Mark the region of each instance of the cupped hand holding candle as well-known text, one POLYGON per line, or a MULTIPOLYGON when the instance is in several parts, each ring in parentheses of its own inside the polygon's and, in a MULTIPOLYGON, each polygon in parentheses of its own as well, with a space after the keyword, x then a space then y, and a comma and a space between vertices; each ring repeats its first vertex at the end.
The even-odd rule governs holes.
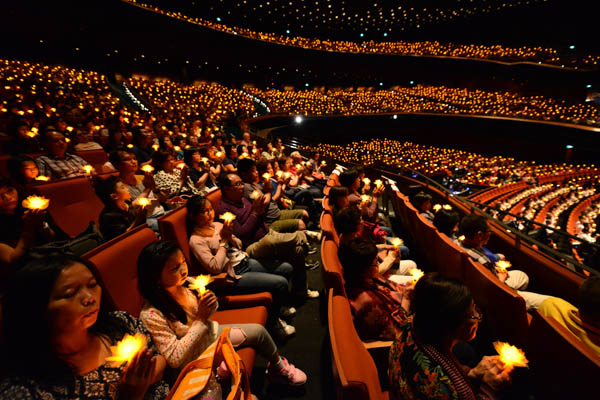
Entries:
POLYGON ((507 269, 511 267, 511 263, 508 261, 504 260, 500 260, 495 263, 496 271, 499 273, 507 273, 507 269))
POLYGON ((262 195, 260 191, 256 190, 255 190, 250 194, 250 198, 254 200, 255 200, 261 196, 262 195))
POLYGON ((404 244, 403 240, 397 237, 394 237, 391 241, 394 246, 398 247, 403 245, 404 244))
POLYGON ((180 162, 176 164, 176 168, 181 169, 182 169, 187 165, 183 162, 180 162))
POLYGON ((262 176, 263 179, 268 181, 269 179, 270 181, 271 176, 272 175, 268 173, 264 173, 262 176))
POLYGON ((321 161, 321 166, 326 166, 327 165, 326 161, 322 160, 324 161, 321 161))
POLYGON ((32 195, 28 197, 22 201, 22 206, 27 209, 34 210, 43 210, 47 209, 49 205, 50 199, 44 198, 46 197, 32 195))
POLYGON ((495 349, 498 353, 502 362, 503 362, 505 366, 510 368, 519 367, 528 367, 528 361, 523 351, 516 347, 507 343, 497 341, 493 343, 495 349))
POLYGON ((448 204, 444 204, 442 207, 443 209, 448 211, 452 210, 452 206, 448 204))
POLYGON ((378 180, 374 181, 374 183, 376 187, 377 188, 381 187, 383 184, 383 183, 380 179, 376 179, 378 180))
POLYGON ((149 338, 139 332, 134 335, 126 334, 121 341, 118 342, 116 346, 110 346, 111 353, 112 355, 106 358, 106 361, 110 362, 115 368, 125 362, 129 363, 135 356, 138 353, 145 348, 149 338))
POLYGON ((154 167, 148 164, 145 165, 141 167, 142 172, 151 173, 154 171, 154 167))
POLYGON ((410 270, 409 273, 413 278, 413 280, 411 282, 413 285, 417 283, 420 278, 424 276, 424 272, 421 270, 417 268, 414 268, 410 270))
POLYGON ((236 216, 232 213, 231 212, 227 212, 219 216, 220 220, 221 218, 225 223, 226 224, 231 224, 234 219, 235 221, 236 216))
POLYGON ((151 204, 151 200, 146 197, 139 197, 135 202, 135 204, 139 205, 143 209, 147 206, 151 204))
POLYGON ((361 202, 364 203, 369 203, 370 201, 370 196, 368 195, 361 195, 361 202))
POLYGON ((200 275, 194 278, 190 277, 186 280, 190 283, 189 288, 193 290, 197 290, 201 296, 205 294, 208 290, 206 286, 213 281, 213 277, 209 275, 200 275))
POLYGON ((220 151, 219 151, 215 153, 215 156, 218 158, 222 157, 223 153, 220 151))
POLYGON ((362 178, 364 179, 362 180, 365 185, 366 186, 370 185, 370 181, 371 182, 369 178, 365 177, 366 178, 362 178))
POLYGON ((154 151, 158 151, 160 147, 158 144, 153 144, 152 147, 154 150, 154 151))
POLYGON ((281 178, 283 175, 283 171, 279 170, 276 172, 276 176, 279 178, 281 178))

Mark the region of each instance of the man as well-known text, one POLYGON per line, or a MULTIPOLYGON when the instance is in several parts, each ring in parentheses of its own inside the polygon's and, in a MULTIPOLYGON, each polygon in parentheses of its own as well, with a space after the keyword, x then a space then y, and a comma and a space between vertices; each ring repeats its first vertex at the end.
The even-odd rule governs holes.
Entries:
POLYGON ((67 148, 67 142, 65 136, 53 127, 48 127, 41 137, 42 143, 47 150, 47 154, 43 156, 38 157, 35 161, 39 171, 39 176, 46 176, 52 179, 63 179, 86 175, 86 171, 82 168, 89 163, 80 157, 66 152, 67 148))
POLYGON ((491 236, 491 231, 487 225, 487 221, 483 216, 472 214, 463 218, 460 224, 460 231, 465 237, 463 241, 454 240, 472 259, 480 263, 493 272, 498 279, 510 287, 517 290, 518 294, 524 298, 528 310, 537 309, 543 301, 549 298, 549 296, 530 292, 522 291, 528 287, 529 278, 525 272, 511 269, 506 272, 498 272, 495 266, 498 261, 504 259, 504 255, 494 253, 485 247, 491 236))
POLYGON ((154 150, 152 147, 153 142, 152 133, 148 130, 142 127, 137 126, 132 129, 134 144, 132 151, 135 155, 139 164, 146 164, 151 161, 154 150))
POLYGON ((110 154, 109 159, 112 164, 119 172, 119 179, 126 187, 130 194, 134 204, 138 204, 141 198, 147 198, 151 201, 149 205, 145 207, 146 213, 146 222, 155 232, 159 232, 157 219, 161 216, 165 214, 165 210, 161 204, 159 196, 154 192, 156 185, 152 174, 146 172, 143 179, 138 179, 135 174, 138 170, 138 162, 133 152, 122 150, 118 150, 110 154))
POLYGON ((580 287, 579 292, 579 309, 562 299, 554 297, 550 297, 541 304, 539 311, 542 315, 553 318, 576 336, 596 353, 600 356, 600 276, 591 276, 584 281, 580 287))
POLYGON ((295 269, 292 278, 293 290, 297 295, 307 298, 319 298, 319 292, 307 288, 305 255, 308 247, 307 239, 304 232, 282 233, 269 229, 264 216, 267 205, 264 195, 258 196, 252 203, 244 197, 244 183, 239 176, 233 173, 228 173, 221 176, 218 185, 221 189, 222 197, 214 215, 221 216, 227 212, 233 213, 236 217, 233 221, 234 234, 241 240, 249 256, 256 259, 268 261, 277 260, 289 261, 295 269))

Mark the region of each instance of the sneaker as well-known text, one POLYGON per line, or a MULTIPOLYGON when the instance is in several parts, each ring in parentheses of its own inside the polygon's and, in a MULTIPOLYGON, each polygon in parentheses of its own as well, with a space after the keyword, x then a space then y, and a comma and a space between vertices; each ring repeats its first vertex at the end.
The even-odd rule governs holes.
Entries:
POLYGON ((288 362, 284 357, 281 357, 285 367, 278 371, 275 370, 275 368, 271 368, 270 365, 267 368, 267 372, 270 383, 280 384, 294 386, 300 386, 305 384, 307 380, 307 376, 304 372, 288 362))
POLYGON ((322 233, 317 231, 313 231, 308 230, 304 231, 308 239, 313 241, 316 242, 320 242, 322 237, 322 233))
POLYGON ((296 333, 296 331, 295 327, 286 323, 283 319, 279 318, 275 321, 274 328, 274 332, 279 339, 286 339, 292 336, 296 333))
POLYGON ((306 261, 305 264, 306 269, 309 270, 314 270, 320 267, 320 262, 318 261, 306 261))
POLYGON ((289 307, 283 306, 281 309, 280 316, 287 319, 292 318, 296 315, 296 309, 293 307, 289 307))

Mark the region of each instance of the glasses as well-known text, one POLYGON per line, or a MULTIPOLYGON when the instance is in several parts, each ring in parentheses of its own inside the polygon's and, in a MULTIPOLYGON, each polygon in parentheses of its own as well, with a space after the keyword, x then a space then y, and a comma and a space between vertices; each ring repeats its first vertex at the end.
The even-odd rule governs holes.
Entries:
POLYGON ((233 187, 237 187, 244 186, 244 182, 242 181, 238 181, 240 182, 233 183, 229 186, 233 187))
POLYGON ((469 319, 474 321, 481 322, 483 318, 483 313, 476 304, 475 307, 475 315, 471 315, 467 317, 469 319))

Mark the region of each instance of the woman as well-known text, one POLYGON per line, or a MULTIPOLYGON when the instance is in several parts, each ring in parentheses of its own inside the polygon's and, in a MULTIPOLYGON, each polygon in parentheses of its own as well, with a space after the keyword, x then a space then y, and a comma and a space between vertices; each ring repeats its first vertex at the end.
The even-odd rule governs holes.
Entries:
POLYGON ((0 399, 125 399, 165 399, 170 387, 161 379, 166 365, 165 359, 156 352, 151 340, 128 364, 113 365, 105 360, 111 355, 111 348, 126 335, 139 333, 148 336, 148 332, 140 321, 123 312, 110 312, 102 296, 102 289, 94 266, 88 261, 63 255, 55 255, 31 262, 16 273, 3 300, 4 355, 2 360, 6 371, 11 375, 0 383, 0 399))
MULTIPOLYGON (((268 291, 272 293, 274 301, 274 308, 279 316, 279 306, 281 302, 288 294, 288 282, 293 272, 293 266, 285 261, 273 269, 266 268, 258 261, 249 257, 246 253, 241 250, 241 240, 233 235, 232 225, 224 225, 219 222, 214 222, 215 213, 212 203, 206 198, 199 196, 194 196, 186 203, 190 250, 203 269, 213 275, 225 272, 232 287, 227 289, 227 293, 253 293, 268 291)), ((275 328, 281 336, 288 336, 295 333, 295 328, 284 322, 280 317, 275 322, 275 328)), ((294 308, 283 307, 281 314, 284 317, 291 317, 296 313, 294 308)))
POLYGON ((462 283, 435 273, 430 273, 421 278, 415 286, 412 307, 414 314, 413 320, 403 326, 390 351, 388 373, 391 387, 390 392, 392 399, 485 399, 494 397, 494 393, 510 382, 511 369, 504 366, 497 356, 485 357, 473 370, 460 364, 453 353, 453 348, 459 341, 466 342, 473 340, 482 316, 475 305, 468 288, 462 283))
POLYGON ((456 211, 452 210, 448 210, 441 208, 435 215, 433 219, 433 225, 437 228, 438 232, 446 235, 451 240, 455 239, 455 233, 458 227, 459 221, 459 215, 456 211))
POLYGON ((158 348, 170 367, 180 369, 190 362, 198 358, 202 353, 218 336, 226 326, 232 327, 229 337, 235 347, 253 346, 263 357, 269 360, 267 372, 271 381, 297 386, 306 383, 306 375, 279 355, 277 348, 268 332, 259 324, 245 324, 221 325, 209 319, 218 307, 216 296, 210 290, 203 295, 197 295, 185 286, 188 275, 187 265, 180 249, 173 243, 159 241, 147 245, 142 251, 138 260, 139 289, 146 302, 143 307, 140 317, 149 330, 158 348))
POLYGON ((12 180, 18 190, 21 194, 25 194, 26 190, 25 187, 35 182, 35 178, 39 175, 39 170, 33 159, 27 156, 16 156, 9 159, 7 163, 7 169, 12 180))
POLYGON ((433 223, 434 215, 432 211, 432 196, 422 191, 420 191, 412 197, 411 202, 412 204, 422 216, 433 223))
POLYGON ((214 184, 210 178, 210 166, 207 160, 202 162, 202 157, 198 148, 191 148, 184 151, 184 161, 188 169, 188 175, 196 188, 200 190, 205 188, 214 186, 214 184), (209 187, 208 183, 212 184, 209 187))
POLYGON ((384 186, 377 187, 373 190, 372 197, 369 201, 366 202, 361 199, 361 195, 359 191, 361 184, 360 173, 354 169, 350 169, 341 173, 339 177, 340 184, 348 189, 349 193, 348 198, 350 204, 357 207, 361 210, 364 219, 371 222, 375 222, 377 215, 377 204, 378 198, 384 193, 384 186))
POLYGON ((331 209, 333 214, 334 214, 341 209, 349 206, 349 202, 348 198, 349 192, 347 188, 343 186, 335 186, 330 189, 328 197, 328 201, 330 209, 331 209))
POLYGON ((362 340, 392 340, 406 320, 410 304, 411 283, 403 286, 389 280, 382 276, 379 272, 377 249, 373 243, 361 238, 353 238, 346 241, 341 241, 338 251, 338 256, 344 270, 345 288, 353 313, 356 330, 362 340))
POLYGON ((156 183, 156 189, 164 194, 169 198, 182 194, 193 195, 203 193, 194 184, 188 175, 188 169, 186 165, 181 169, 175 167, 175 159, 170 153, 163 151, 158 151, 153 154, 152 161, 155 171, 154 179, 156 183))

